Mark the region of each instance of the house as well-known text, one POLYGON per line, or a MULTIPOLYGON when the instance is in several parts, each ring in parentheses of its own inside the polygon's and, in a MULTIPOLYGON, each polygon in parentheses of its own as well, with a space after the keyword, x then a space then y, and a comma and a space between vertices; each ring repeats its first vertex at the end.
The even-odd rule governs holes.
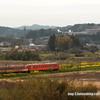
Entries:
POLYGON ((2 47, 10 47, 11 45, 11 43, 9 42, 1 42, 0 45, 2 47))

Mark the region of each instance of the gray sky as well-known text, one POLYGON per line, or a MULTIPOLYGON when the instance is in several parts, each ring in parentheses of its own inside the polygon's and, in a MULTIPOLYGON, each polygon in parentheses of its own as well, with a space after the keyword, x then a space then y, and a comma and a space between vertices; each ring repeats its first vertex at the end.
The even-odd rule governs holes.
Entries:
POLYGON ((0 0, 0 26, 17 27, 24 25, 40 24, 41 25, 51 25, 62 26, 71 25, 79 23, 100 23, 100 0, 0 0))

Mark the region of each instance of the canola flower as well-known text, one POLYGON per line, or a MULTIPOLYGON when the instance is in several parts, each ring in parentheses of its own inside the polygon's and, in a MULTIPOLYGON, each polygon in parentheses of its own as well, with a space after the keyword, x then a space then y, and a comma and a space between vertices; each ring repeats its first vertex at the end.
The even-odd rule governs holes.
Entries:
POLYGON ((61 68, 67 68, 71 67, 71 69, 74 69, 79 67, 80 68, 95 68, 100 67, 100 62, 95 62, 91 63, 83 62, 85 63, 80 63, 80 65, 74 64, 62 64, 59 66, 61 70, 61 68))

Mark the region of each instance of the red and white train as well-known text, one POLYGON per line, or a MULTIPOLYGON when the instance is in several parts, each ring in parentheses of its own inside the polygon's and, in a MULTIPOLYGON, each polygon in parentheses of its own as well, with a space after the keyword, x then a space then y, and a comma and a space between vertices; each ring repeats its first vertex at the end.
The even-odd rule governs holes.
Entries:
POLYGON ((2 66, 4 65, 0 66, 0 73, 5 73, 16 72, 14 73, 20 72, 24 72, 37 71, 41 71, 54 70, 58 70, 59 68, 59 64, 57 63, 34 63, 36 64, 32 64, 22 65, 24 64, 18 65, 10 65, 2 66))

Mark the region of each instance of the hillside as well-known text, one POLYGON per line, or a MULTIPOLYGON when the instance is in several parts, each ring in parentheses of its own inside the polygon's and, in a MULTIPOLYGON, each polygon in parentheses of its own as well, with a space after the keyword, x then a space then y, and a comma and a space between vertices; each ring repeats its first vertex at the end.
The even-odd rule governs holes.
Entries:
MULTIPOLYGON (((49 36, 50 36, 55 33, 55 34, 60 35, 58 34, 62 35, 58 32, 57 31, 58 29, 62 31, 63 32, 68 32, 70 29, 73 33, 77 32, 76 33, 78 32, 79 35, 76 36, 81 39, 83 42, 88 43, 86 42, 90 43, 90 41, 92 41, 91 43, 100 43, 98 38, 100 38, 100 36, 97 36, 95 39, 95 35, 92 36, 92 34, 95 34, 99 31, 100 33, 100 24, 95 24, 91 23, 89 24, 81 24, 69 25, 64 27, 48 26, 44 26, 35 24, 31 26, 26 26, 26 34, 27 32, 26 37, 28 39, 32 39, 35 44, 46 44, 47 40, 48 42, 49 36), (80 37, 81 32, 83 33, 83 37, 82 34, 80 37), (91 34, 91 37, 90 35, 88 36, 88 34, 91 34), (84 33, 87 34, 87 35, 84 35, 84 33)), ((18 38, 22 38, 24 35, 24 26, 20 27, 18 28, 20 29, 5 27, 1 27, 0 25, 0 36, 4 37, 8 37, 12 38, 10 37, 14 38, 12 37, 18 38)), ((0 41, 2 40, 0 37, 0 41)))
POLYGON ((12 46, 18 45, 22 45, 24 43, 23 39, 18 39, 11 37, 6 37, 0 36, 0 42, 7 42, 11 43, 12 46))
POLYGON ((60 35, 62 34, 58 32, 57 33, 57 29, 59 29, 64 32, 65 31, 72 30, 74 34, 76 31, 76 33, 79 32, 80 34, 76 34, 76 38, 77 36, 82 42, 87 43, 91 43, 100 44, 100 34, 99 36, 100 32, 100 27, 99 29, 100 25, 100 24, 76 24, 72 26, 60 27, 54 29, 50 29, 44 30, 46 29, 36 30, 32 30, 27 33, 26 37, 29 39, 33 39, 33 42, 36 44, 46 44, 46 43, 48 40, 49 36, 50 36, 55 33, 55 34, 60 35), (85 34, 81 34, 81 32, 83 32, 83 30, 85 34), (97 33, 99 34, 96 34, 97 33))
MULTIPOLYGON (((26 35, 26 38, 31 39, 33 39, 33 43, 34 42, 37 44, 35 41, 38 41, 36 42, 40 41, 40 38, 43 37, 48 37, 52 35, 53 34, 59 34, 56 30, 50 29, 46 30, 42 29, 40 30, 33 30, 29 31, 26 35)), ((42 43, 44 40, 44 38, 41 40, 43 40, 42 43)))
POLYGON ((79 24, 71 25, 63 27, 58 27, 55 29, 60 29, 61 31, 66 32, 67 31, 68 32, 70 30, 74 32, 80 32, 84 31, 88 29, 96 29, 100 30, 100 24, 89 23, 87 24, 79 24))
POLYGON ((4 36, 7 37, 5 36, 10 37, 15 37, 19 38, 23 36, 24 31, 23 30, 15 29, 7 27, 1 27, 0 25, 0 36, 4 36))
POLYGON ((85 35, 87 34, 82 34, 74 35, 78 38, 84 43, 97 44, 99 44, 100 46, 100 32, 95 33, 97 34, 91 34, 91 35, 89 34, 85 35))
MULTIPOLYGON (((100 31, 100 24, 96 24, 90 23, 92 24, 80 24, 70 25, 63 27, 49 26, 39 25, 35 24, 31 26, 23 26, 16 28, 2 27, 0 25, 0 36, 15 37, 19 38, 23 36, 24 31, 24 27, 26 27, 27 33, 29 32, 29 36, 30 34, 29 30, 34 30, 34 33, 35 31, 37 35, 37 32, 35 30, 39 30, 43 29, 46 30, 50 29, 54 31, 54 30, 57 31, 59 29, 64 32, 68 32, 70 30, 73 32, 80 32, 84 31, 88 29, 97 30, 99 29, 100 31)), ((52 32, 51 33, 52 35, 52 32)))

